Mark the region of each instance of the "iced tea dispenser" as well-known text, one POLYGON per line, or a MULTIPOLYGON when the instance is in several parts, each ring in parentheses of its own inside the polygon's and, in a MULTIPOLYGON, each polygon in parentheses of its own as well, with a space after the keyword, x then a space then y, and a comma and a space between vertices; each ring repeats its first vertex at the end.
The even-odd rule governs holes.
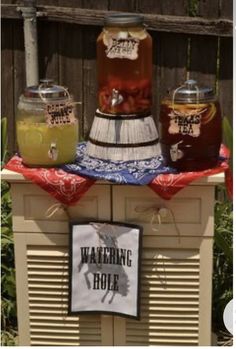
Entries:
POLYGON ((160 115, 160 139, 162 151, 166 164, 171 166, 180 171, 191 171, 202 170, 216 166, 218 160, 220 147, 222 138, 222 124, 220 106, 213 92, 213 89, 209 87, 202 87, 198 86, 197 82, 193 80, 187 80, 184 84, 171 92, 169 96, 162 101, 160 115))

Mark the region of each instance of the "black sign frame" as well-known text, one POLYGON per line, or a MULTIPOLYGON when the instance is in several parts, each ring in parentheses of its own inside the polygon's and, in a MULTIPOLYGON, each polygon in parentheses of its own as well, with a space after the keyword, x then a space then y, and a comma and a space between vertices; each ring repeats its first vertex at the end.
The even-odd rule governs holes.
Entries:
POLYGON ((90 220, 88 221, 73 221, 69 222, 70 229, 69 240, 69 277, 68 281, 69 287, 68 312, 68 316, 72 316, 84 314, 90 314, 118 316, 129 318, 137 320, 140 320, 140 309, 141 283, 140 278, 141 280, 141 269, 142 249, 143 227, 139 225, 123 222, 100 220, 90 220), (136 307, 136 315, 131 315, 124 313, 115 311, 103 310, 84 310, 72 311, 72 294, 73 260, 73 226, 79 226, 88 225, 92 223, 105 224, 117 226, 121 226, 129 228, 133 228, 138 230, 138 252, 137 275, 137 293, 136 300, 137 298, 136 307))

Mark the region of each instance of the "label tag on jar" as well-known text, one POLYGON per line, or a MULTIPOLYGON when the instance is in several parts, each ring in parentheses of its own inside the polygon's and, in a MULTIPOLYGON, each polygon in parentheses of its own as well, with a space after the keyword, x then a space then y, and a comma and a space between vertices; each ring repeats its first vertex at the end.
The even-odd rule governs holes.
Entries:
POLYGON ((200 133, 202 115, 201 114, 205 112, 206 109, 202 110, 194 110, 186 111, 186 113, 180 112, 176 110, 172 109, 172 110, 168 115, 170 118, 170 123, 169 128, 168 130, 169 134, 177 134, 188 135, 194 137, 199 137, 200 133))
POLYGON ((72 124, 76 122, 76 118, 75 118, 73 106, 71 104, 67 104, 63 103, 64 104, 56 103, 50 103, 52 104, 47 104, 45 110, 45 116, 47 124, 51 127, 56 126, 70 124, 72 124))
POLYGON ((135 38, 118 38, 110 37, 108 41, 107 42, 107 46, 106 53, 107 57, 112 59, 115 58, 135 60, 138 58, 138 53, 139 39, 135 38))

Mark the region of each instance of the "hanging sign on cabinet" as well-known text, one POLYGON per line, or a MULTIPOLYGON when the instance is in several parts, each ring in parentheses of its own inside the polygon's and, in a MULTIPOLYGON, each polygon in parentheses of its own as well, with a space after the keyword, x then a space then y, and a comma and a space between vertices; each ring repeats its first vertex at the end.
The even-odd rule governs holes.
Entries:
POLYGON ((70 257, 69 300, 69 313, 72 315, 82 313, 100 313, 121 315, 138 319, 139 317, 139 295, 140 261, 142 229, 140 226, 123 223, 95 222, 87 223, 71 223, 70 257))

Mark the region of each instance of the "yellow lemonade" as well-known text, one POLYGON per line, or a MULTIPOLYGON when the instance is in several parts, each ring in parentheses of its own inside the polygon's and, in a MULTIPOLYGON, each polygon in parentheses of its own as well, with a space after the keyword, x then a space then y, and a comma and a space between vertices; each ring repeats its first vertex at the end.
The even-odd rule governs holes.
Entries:
POLYGON ((78 140, 78 122, 77 120, 72 124, 59 125, 51 127, 46 122, 32 122, 38 119, 36 118, 27 118, 24 120, 19 120, 16 124, 17 138, 20 154, 23 160, 23 163, 30 166, 43 166, 41 167, 56 166, 65 163, 69 163, 75 161, 76 152, 76 148, 78 140))

